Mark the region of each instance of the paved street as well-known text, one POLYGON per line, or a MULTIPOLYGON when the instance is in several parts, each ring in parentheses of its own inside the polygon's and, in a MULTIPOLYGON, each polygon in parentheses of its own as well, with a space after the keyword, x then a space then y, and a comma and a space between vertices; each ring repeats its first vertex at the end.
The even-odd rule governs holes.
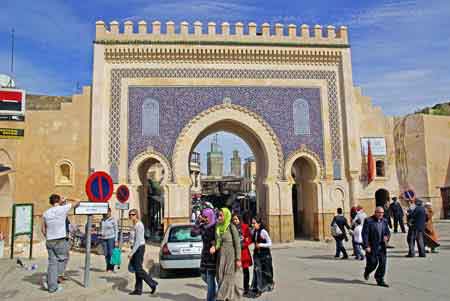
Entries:
MULTIPOLYGON (((369 300, 450 300, 449 276, 450 266, 450 223, 438 223, 437 227, 441 237, 442 246, 439 254, 429 254, 427 258, 405 259, 406 247, 404 234, 394 235, 392 243, 396 248, 389 251, 387 282, 392 286, 388 289, 376 287, 373 279, 367 282, 363 280, 362 275, 364 263, 353 260, 333 260, 333 245, 319 242, 300 241, 287 245, 276 245, 273 252, 275 268, 276 290, 272 293, 264 295, 258 300, 360 300, 363 295, 369 300)), ((103 257, 93 255, 92 286, 87 289, 82 286, 82 263, 84 258, 82 254, 73 254, 69 267, 70 280, 63 285, 65 291, 51 296, 51 300, 137 300, 145 297, 151 300, 196 301, 204 300, 205 286, 196 274, 190 274, 159 280, 160 284, 157 295, 153 296, 147 290, 142 298, 127 295, 134 283, 134 277, 123 268, 118 273, 110 274, 103 272, 103 257)), ((49 294, 40 288, 40 280, 46 269, 45 259, 34 260, 39 266, 37 270, 32 272, 17 268, 11 261, 4 259, 0 261, 0 298, 4 300, 49 300, 49 294)), ((147 255, 156 259, 157 248, 151 248, 147 255)), ((157 267, 153 272, 157 276, 157 267)))

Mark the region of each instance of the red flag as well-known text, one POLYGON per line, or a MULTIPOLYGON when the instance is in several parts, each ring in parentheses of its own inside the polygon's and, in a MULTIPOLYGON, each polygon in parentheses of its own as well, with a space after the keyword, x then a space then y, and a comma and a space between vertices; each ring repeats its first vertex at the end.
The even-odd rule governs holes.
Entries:
POLYGON ((367 178, 368 184, 372 182, 374 180, 375 176, 375 161, 372 155, 370 141, 368 141, 368 146, 367 163, 368 163, 367 170, 367 178))

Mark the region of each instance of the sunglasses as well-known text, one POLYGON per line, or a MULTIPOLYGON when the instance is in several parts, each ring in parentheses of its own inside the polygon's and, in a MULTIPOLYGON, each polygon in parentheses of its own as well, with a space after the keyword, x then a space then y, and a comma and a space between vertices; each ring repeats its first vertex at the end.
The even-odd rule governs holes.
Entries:
POLYGON ((136 216, 136 214, 132 213, 130 214, 128 215, 130 216, 136 216))

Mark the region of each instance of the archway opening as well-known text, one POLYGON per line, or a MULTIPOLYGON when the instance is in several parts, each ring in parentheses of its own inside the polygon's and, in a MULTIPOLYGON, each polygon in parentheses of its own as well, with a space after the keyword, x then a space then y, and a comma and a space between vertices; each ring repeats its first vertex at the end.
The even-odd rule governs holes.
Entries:
POLYGON ((295 182, 292 187, 292 202, 294 225, 294 232, 295 238, 315 238, 318 233, 318 228, 316 215, 318 211, 317 192, 317 185, 314 181, 317 175, 317 171, 314 164, 308 159, 304 157, 300 157, 294 161, 291 171, 291 175, 295 182))
POLYGON ((139 200, 139 207, 146 230, 146 234, 150 240, 159 241, 163 235, 164 229, 164 187, 163 182, 166 171, 160 161, 154 158, 149 158, 141 163, 138 168, 138 173, 141 184, 138 188, 139 200))
POLYGON ((387 190, 383 189, 378 189, 375 193, 375 203, 376 207, 380 207, 378 206, 384 207, 389 201, 389 193, 387 190))
POLYGON ((232 211, 248 218, 258 215, 265 215, 266 211, 265 202, 266 197, 264 181, 267 175, 267 156, 263 146, 256 134, 243 124, 229 120, 223 120, 212 125, 203 130, 198 136, 192 146, 189 165, 191 178, 191 219, 195 218, 199 208, 204 207, 206 201, 217 208, 228 206, 232 211), (200 169, 200 177, 198 181, 200 185, 196 186, 196 174, 200 169), (201 158, 198 168, 196 158, 201 158))

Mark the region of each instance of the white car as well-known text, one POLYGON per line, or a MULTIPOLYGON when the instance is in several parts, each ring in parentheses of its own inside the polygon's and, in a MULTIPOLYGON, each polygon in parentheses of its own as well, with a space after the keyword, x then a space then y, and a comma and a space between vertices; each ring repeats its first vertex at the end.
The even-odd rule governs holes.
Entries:
POLYGON ((200 235, 196 236, 192 236, 191 233, 193 226, 192 224, 174 224, 169 226, 165 234, 161 244, 159 260, 160 264, 160 276, 163 278, 167 276, 168 272, 184 269, 199 269, 203 244, 202 240, 200 235))

